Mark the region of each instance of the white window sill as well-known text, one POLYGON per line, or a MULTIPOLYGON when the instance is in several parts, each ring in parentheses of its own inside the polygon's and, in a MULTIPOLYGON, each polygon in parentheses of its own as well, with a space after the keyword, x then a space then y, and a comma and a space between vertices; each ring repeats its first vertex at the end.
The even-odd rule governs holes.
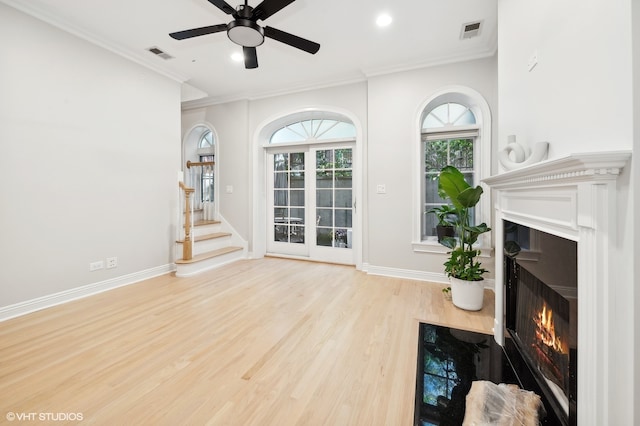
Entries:
MULTIPOLYGON (((418 242, 413 242, 412 247, 414 252, 445 254, 449 253, 450 249, 442 245, 437 241, 437 237, 428 237, 428 239, 418 242)), ((485 258, 490 258, 493 256, 494 248, 492 247, 477 247, 481 250, 480 257, 485 258)))

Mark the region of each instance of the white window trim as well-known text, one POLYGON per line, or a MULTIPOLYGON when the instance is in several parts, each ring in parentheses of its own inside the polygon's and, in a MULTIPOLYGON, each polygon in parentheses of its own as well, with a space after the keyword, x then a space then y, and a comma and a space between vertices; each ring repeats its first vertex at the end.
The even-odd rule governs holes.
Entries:
POLYGON ((356 143, 356 137, 350 137, 348 138, 340 138, 319 140, 315 139, 311 139, 304 141, 287 142, 269 143, 269 142, 261 144, 262 148, 264 148, 269 150, 281 148, 287 148, 299 146, 308 146, 313 145, 313 146, 326 144, 328 146, 334 145, 338 143, 356 143))
MULTIPOLYGON (((422 208, 422 174, 423 164, 422 151, 423 131, 422 127, 425 111, 445 102, 456 102, 468 106, 476 118, 476 125, 448 127, 449 130, 469 130, 473 128, 478 129, 478 133, 475 146, 481 150, 476 154, 479 162, 474 184, 483 186, 484 193, 477 207, 478 224, 484 222, 490 225, 492 223, 491 196, 490 189, 481 181, 491 175, 492 131, 491 112, 488 104, 482 95, 473 89, 463 86, 449 86, 439 90, 421 104, 415 115, 415 138, 413 146, 413 156, 416 160, 413 164, 413 230, 412 247, 414 252, 446 253, 450 250, 439 243, 435 237, 423 241, 421 226, 423 213, 422 208)), ((492 244, 492 233, 480 235, 478 245, 482 252, 481 257, 490 257, 493 251, 492 244)), ((433 134, 445 132, 447 128, 433 128, 433 134)))

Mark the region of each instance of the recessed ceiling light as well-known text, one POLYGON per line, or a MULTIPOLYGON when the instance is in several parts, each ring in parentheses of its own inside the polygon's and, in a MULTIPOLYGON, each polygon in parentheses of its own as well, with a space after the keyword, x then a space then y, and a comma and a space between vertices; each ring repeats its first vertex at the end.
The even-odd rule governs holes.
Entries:
POLYGON ((244 56, 243 53, 238 52, 234 52, 231 56, 231 59, 236 62, 241 62, 244 60, 244 56))
POLYGON ((381 14, 377 17, 376 22, 377 26, 381 27, 385 27, 390 25, 392 21, 392 17, 388 14, 384 13, 382 14, 381 14))

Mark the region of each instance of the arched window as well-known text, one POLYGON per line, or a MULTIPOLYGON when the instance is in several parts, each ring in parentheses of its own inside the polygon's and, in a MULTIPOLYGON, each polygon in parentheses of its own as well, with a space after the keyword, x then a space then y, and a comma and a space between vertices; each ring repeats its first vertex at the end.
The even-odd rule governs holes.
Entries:
MULTIPOLYGON (((212 165, 206 165, 199 168, 197 172, 200 176, 199 183, 200 191, 200 201, 203 203, 215 201, 215 167, 212 165)), ((201 126, 202 127, 196 129, 202 131, 199 138, 197 152, 199 161, 203 163, 213 163, 215 160, 215 140, 213 132, 207 127, 201 126)))
MULTIPOLYGON (((483 127, 490 124, 490 120, 488 106, 479 94, 472 91, 466 93, 446 92, 436 96, 427 103, 420 116, 420 203, 420 217, 419 242, 436 242, 436 227, 438 220, 436 215, 427 213, 430 209, 446 204, 445 200, 439 197, 437 176, 442 168, 447 165, 455 166, 464 174, 468 183, 473 186, 478 185, 483 176, 482 171, 488 173, 490 157, 490 130, 483 127)), ((480 213, 480 204, 473 213, 472 220, 477 216, 480 222, 489 220, 480 213)))
POLYGON ((356 131, 355 126, 351 123, 333 119, 307 119, 309 120, 300 121, 289 124, 275 131, 270 139, 270 144, 287 143, 318 141, 329 141, 337 139, 347 139, 356 137, 356 131))
POLYGON ((214 148, 214 139, 213 132, 207 128, 202 127, 204 129, 199 141, 198 146, 199 149, 206 149, 210 150, 214 148))

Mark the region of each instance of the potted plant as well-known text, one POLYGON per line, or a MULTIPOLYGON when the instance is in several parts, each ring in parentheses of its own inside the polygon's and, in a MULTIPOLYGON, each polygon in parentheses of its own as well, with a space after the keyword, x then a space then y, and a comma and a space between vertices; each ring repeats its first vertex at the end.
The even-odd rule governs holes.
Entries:
POLYGON ((446 204, 441 206, 435 207, 426 212, 431 213, 436 215, 438 222, 436 226, 437 239, 439 243, 446 236, 453 237, 455 234, 455 230, 453 225, 452 225, 456 211, 454 207, 446 204))
POLYGON ((484 223, 477 225, 470 223, 471 211, 480 200, 483 190, 480 186, 472 187, 465 181, 464 176, 458 169, 452 166, 445 166, 441 171, 438 178, 438 192, 441 197, 448 200, 455 210, 455 215, 451 216, 451 222, 455 229, 456 237, 445 237, 441 240, 441 244, 450 249, 448 260, 444 263, 445 271, 451 282, 452 301, 457 307, 468 310, 481 310, 483 302, 484 290, 483 276, 487 271, 477 259, 480 253, 474 246, 481 234, 488 232, 490 228, 484 223))

